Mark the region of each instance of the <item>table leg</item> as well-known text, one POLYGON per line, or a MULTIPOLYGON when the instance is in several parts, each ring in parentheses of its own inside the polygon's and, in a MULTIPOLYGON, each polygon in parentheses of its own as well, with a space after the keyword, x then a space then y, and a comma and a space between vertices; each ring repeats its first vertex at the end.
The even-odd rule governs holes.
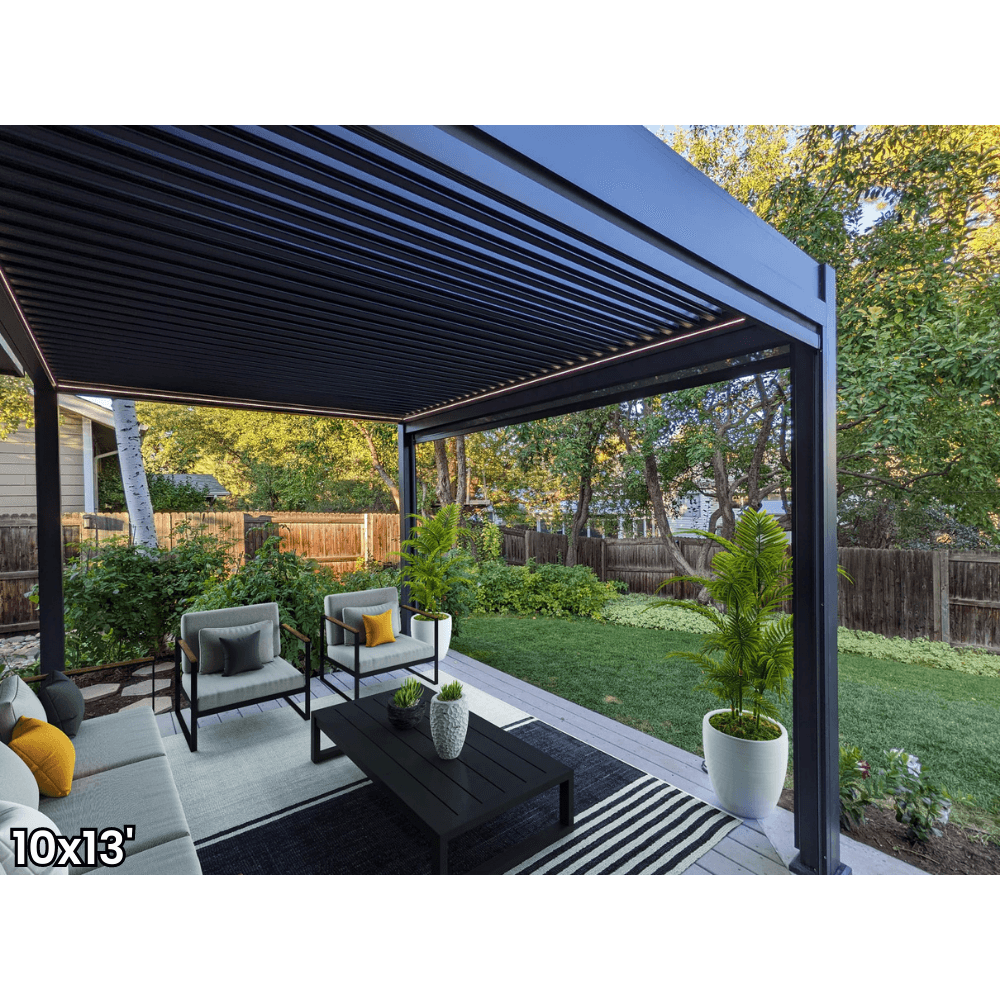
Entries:
POLYGON ((315 765, 324 761, 343 754, 343 750, 337 746, 333 746, 324 750, 320 750, 320 738, 321 732, 317 722, 315 714, 311 716, 311 760, 315 765))
POLYGON ((448 875, 448 841, 438 835, 431 840, 432 862, 432 874, 437 875, 448 875))
POLYGON ((560 824, 566 827, 572 827, 574 824, 574 784, 572 773, 567 780, 561 783, 560 788, 560 824))

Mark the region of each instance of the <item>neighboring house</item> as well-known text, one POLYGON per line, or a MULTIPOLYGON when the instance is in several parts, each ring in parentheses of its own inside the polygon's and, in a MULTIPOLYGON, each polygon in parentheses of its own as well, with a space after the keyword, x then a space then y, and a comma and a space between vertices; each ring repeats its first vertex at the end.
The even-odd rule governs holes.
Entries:
POLYGON ((213 502, 219 498, 230 497, 231 495, 214 476, 207 474, 164 474, 159 477, 178 485, 188 485, 207 493, 209 501, 213 502))
MULTIPOLYGON (((60 414, 59 432, 61 504, 64 513, 97 511, 97 484, 101 459, 118 455, 113 416, 110 409, 78 396, 60 394, 58 398, 60 414)), ((33 431, 22 424, 15 433, 0 442, 0 515, 36 514, 35 444, 33 431)))

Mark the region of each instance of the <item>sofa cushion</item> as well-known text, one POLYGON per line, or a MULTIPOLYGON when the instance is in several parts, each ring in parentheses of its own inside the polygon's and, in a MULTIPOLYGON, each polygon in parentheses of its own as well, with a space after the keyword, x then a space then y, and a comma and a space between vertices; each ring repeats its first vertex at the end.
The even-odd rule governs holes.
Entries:
POLYGON ((31 770, 20 756, 4 744, 0 742, 0 796, 5 800, 19 803, 33 809, 37 809, 39 804, 39 787, 31 770))
POLYGON ((57 798, 67 796, 71 790, 75 761, 75 748, 69 737, 57 727, 37 719, 22 717, 15 726, 9 746, 29 767, 37 782, 42 795, 57 798))
POLYGON ((72 680, 59 670, 55 672, 41 684, 37 696, 46 714, 48 722, 56 726, 71 738, 76 736, 85 713, 85 706, 83 694, 72 680))
MULTIPOLYGON (((54 822, 39 811, 21 803, 0 800, 0 874, 15 875, 50 874, 68 874, 67 866, 56 867, 55 862, 60 858, 60 851, 52 844, 51 858, 48 864, 17 866, 16 842, 11 834, 12 829, 26 829, 29 837, 33 830, 49 829, 54 837, 60 836, 60 830, 54 822)), ((23 860, 28 861, 27 854, 23 860)))
POLYGON ((225 664, 225 653, 221 642, 222 638, 233 639, 256 636, 257 646, 256 656, 262 663, 274 657, 270 623, 265 620, 251 624, 221 628, 204 627, 199 632, 199 673, 204 674, 223 672, 225 664))
POLYGON ((22 716, 48 722, 44 707, 30 687, 17 675, 11 674, 0 680, 0 741, 9 744, 14 727, 22 716))
POLYGON ((76 763, 74 769, 74 782, 88 775, 155 757, 165 757, 165 750, 155 717, 149 705, 127 711, 84 721, 73 741, 76 751, 76 763))
POLYGON ((41 800, 40 811, 52 820, 66 836, 78 836, 81 829, 90 827, 124 830, 126 826, 135 827, 134 839, 123 843, 122 848, 127 858, 156 846, 189 835, 189 829, 166 757, 157 757, 87 776, 74 783, 73 793, 66 798, 41 800))

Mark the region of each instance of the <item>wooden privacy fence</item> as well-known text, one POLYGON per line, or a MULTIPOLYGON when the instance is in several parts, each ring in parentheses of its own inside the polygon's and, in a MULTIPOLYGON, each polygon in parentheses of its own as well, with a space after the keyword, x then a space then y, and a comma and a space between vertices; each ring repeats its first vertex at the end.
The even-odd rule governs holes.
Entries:
MULTIPOLYGON (((838 615, 839 625, 892 637, 921 638, 1000 651, 1000 553, 844 548, 838 549, 838 560, 855 583, 839 580, 838 615)), ((620 580, 634 593, 654 593, 664 580, 676 574, 659 539, 612 539, 580 538, 579 563, 589 566, 602 581, 620 580)), ((503 555, 508 564, 523 565, 528 558, 540 563, 565 561, 567 536, 503 527, 503 555)), ((700 539, 676 539, 687 561, 696 567, 706 542, 700 539)), ((683 583, 660 592, 664 596, 694 598, 698 587, 683 583)), ((719 547, 711 545, 708 565, 719 547)))
MULTIPOLYGON (((391 552, 399 549, 399 515, 378 513, 344 514, 289 512, 179 512, 153 514, 159 546, 170 550, 178 540, 178 530, 184 521, 201 527, 226 541, 231 568, 235 568, 247 558, 252 558, 266 537, 275 533, 281 538, 281 548, 311 559, 338 574, 354 569, 359 560, 389 561, 391 552)), ((0 633, 38 627, 34 607, 23 595, 37 583, 37 521, 34 515, 0 517, 0 633)), ((100 545, 114 539, 130 537, 128 513, 94 514, 71 513, 62 515, 64 561, 79 555, 84 541, 100 545)))

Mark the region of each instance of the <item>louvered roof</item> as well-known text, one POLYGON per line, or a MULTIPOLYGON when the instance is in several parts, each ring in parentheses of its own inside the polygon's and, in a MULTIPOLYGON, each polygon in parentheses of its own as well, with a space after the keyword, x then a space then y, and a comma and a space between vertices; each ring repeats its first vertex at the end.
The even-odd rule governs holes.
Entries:
POLYGON ((628 357, 668 351, 682 367, 687 344, 727 331, 752 353, 761 333, 816 344, 826 308, 820 297, 816 264, 648 133, 638 127, 9 127, 0 129, 0 264, 6 285, 0 306, 2 333, 33 377, 45 375, 59 390, 402 420, 542 380, 558 395, 558 376, 628 357))

